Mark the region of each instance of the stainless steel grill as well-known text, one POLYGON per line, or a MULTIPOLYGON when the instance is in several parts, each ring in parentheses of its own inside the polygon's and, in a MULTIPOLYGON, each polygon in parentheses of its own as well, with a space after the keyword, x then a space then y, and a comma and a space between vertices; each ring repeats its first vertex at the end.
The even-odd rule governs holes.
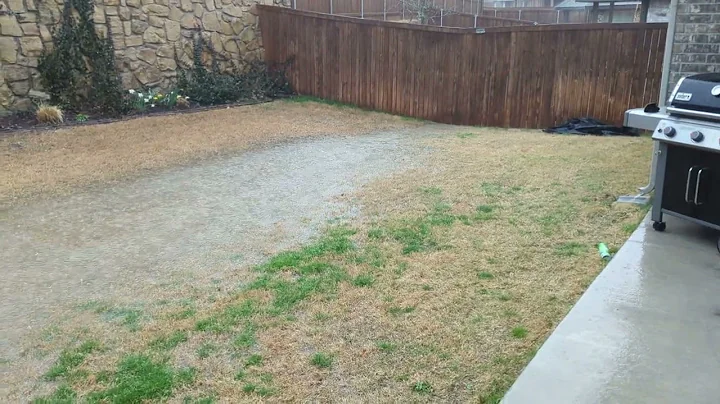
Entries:
MULTIPOLYGON (((666 110, 655 113, 637 113, 633 119, 650 119, 646 124, 653 120, 657 122, 652 138, 657 141, 655 183, 655 196, 652 212, 653 228, 658 231, 666 230, 663 214, 673 215, 720 231, 720 74, 702 74, 684 78, 677 85, 671 94, 666 110)), ((720 251, 720 239, 718 239, 718 248, 720 251)))

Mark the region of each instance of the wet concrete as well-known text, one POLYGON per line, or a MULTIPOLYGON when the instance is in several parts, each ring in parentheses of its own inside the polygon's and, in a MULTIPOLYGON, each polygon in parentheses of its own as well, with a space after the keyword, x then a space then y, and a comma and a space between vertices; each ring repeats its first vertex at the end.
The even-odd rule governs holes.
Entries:
POLYGON ((21 340, 28 331, 42 327, 77 304, 94 299, 113 299, 138 300, 149 287, 222 279, 225 274, 258 262, 268 253, 305 241, 330 220, 356 215, 356 206, 336 198, 372 179, 422 162, 423 150, 417 141, 418 137, 434 133, 432 124, 425 128, 352 137, 324 137, 290 142, 243 153, 235 157, 218 159, 165 171, 107 187, 96 187, 71 196, 41 201, 0 213, 0 258, 3 279, 0 291, 0 358, 7 360, 17 357, 21 340))
POLYGON ((667 229, 665 233, 654 232, 648 217, 590 287, 541 348, 503 399, 503 403, 716 403, 720 401, 720 274, 720 255, 715 248, 717 233, 666 215, 667 229))

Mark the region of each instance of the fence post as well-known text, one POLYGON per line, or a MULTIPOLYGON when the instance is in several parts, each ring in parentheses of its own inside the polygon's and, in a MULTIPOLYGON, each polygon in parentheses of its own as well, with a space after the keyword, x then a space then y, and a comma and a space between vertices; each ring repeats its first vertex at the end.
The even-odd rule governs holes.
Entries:
POLYGON ((297 0, 292 0, 292 8, 295 9, 297 8, 296 1, 297 0))
POLYGON ((560 10, 557 10, 557 13, 556 24, 559 24, 560 22, 560 10))
POLYGON ((478 17, 477 13, 474 17, 474 28, 477 28, 477 21, 478 17))
POLYGON ((440 27, 443 27, 443 15, 444 9, 441 8, 440 13, 440 27))
POLYGON ((465 0, 462 0, 462 6, 461 13, 464 13, 465 0))
POLYGON ((387 21, 387 0, 384 0, 383 17, 384 22, 386 19, 387 21))
POLYGON ((364 19, 364 0, 361 0, 361 18, 364 19))

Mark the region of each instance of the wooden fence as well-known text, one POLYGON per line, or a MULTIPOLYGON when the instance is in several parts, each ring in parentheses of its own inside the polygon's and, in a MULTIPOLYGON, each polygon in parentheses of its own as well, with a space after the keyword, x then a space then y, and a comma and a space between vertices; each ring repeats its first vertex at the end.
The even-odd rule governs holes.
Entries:
POLYGON ((259 6, 260 22, 266 58, 270 63, 295 59, 288 75, 297 92, 397 114, 455 124, 529 128, 544 128, 574 117, 590 116, 621 125, 624 111, 657 100, 660 85, 662 58, 667 24, 600 24, 489 28, 482 35, 466 30, 393 23, 318 14, 268 6, 259 6))

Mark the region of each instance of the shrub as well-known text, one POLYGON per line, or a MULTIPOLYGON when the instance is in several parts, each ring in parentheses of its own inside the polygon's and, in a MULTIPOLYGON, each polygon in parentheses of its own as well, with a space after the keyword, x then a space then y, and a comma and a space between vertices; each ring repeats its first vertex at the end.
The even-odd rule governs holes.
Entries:
POLYGON ((93 110, 104 113, 119 114, 125 111, 126 107, 119 77, 116 71, 112 33, 109 29, 107 38, 101 38, 97 35, 93 21, 94 5, 93 0, 66 0, 64 4, 61 20, 53 33, 53 47, 51 51, 44 50, 39 61, 38 68, 44 86, 50 94, 52 102, 70 110, 93 110))
POLYGON ((190 95, 194 101, 202 105, 211 105, 227 103, 245 100, 271 98, 292 93, 285 74, 289 63, 280 64, 276 66, 269 66, 260 61, 249 62, 242 68, 236 68, 233 72, 227 73, 220 72, 217 56, 209 43, 208 45, 199 35, 194 42, 193 66, 182 71, 179 77, 179 86, 184 94, 190 95), (210 68, 203 65, 202 56, 207 47, 211 58, 210 68))

